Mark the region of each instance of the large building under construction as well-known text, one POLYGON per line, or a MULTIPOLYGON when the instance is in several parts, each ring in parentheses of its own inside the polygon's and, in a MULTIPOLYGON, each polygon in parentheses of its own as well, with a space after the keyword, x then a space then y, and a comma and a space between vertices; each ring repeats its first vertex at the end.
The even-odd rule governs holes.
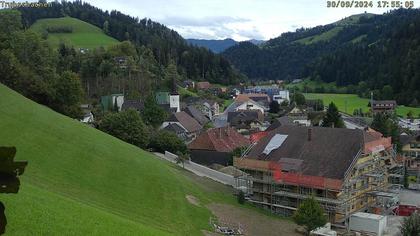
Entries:
POLYGON ((282 126, 270 132, 247 150, 243 156, 234 159, 234 165, 246 173, 237 179, 237 183, 247 183, 246 187, 242 187, 249 197, 249 201, 268 209, 275 213, 287 216, 292 215, 302 201, 312 195, 323 207, 330 222, 340 224, 345 222, 351 214, 357 211, 374 211, 378 214, 385 202, 378 202, 379 199, 395 200, 393 194, 388 192, 390 174, 389 170, 394 167, 394 159, 395 155, 390 138, 384 138, 381 133, 371 130, 357 130, 333 128, 282 126))

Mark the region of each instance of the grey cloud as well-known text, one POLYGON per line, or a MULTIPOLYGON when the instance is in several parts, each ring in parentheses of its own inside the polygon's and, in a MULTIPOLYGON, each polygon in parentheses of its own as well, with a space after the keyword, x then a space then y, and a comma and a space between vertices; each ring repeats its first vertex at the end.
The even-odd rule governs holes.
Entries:
POLYGON ((252 27, 252 29, 242 30, 238 30, 236 33, 244 37, 246 37, 252 39, 264 39, 264 35, 255 27, 252 27))

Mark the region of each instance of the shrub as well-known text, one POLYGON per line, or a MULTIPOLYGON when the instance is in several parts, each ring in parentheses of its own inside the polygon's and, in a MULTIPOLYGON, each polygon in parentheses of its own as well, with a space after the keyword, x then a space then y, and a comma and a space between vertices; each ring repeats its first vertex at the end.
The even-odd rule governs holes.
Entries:
POLYGON ((411 216, 404 219, 400 228, 401 235, 406 236, 420 235, 420 214, 418 213, 413 213, 411 216))
POLYGON ((131 144, 138 146, 142 148, 146 148, 149 142, 149 133, 146 126, 141 119, 137 111, 131 109, 118 113, 110 113, 105 115, 99 125, 99 129, 111 135, 131 144))
POLYGON ((159 130, 155 135, 153 135, 150 141, 149 148, 151 148, 157 151, 162 152, 168 151, 172 153, 180 153, 184 154, 187 153, 187 148, 184 142, 174 133, 167 131, 163 130, 159 130))

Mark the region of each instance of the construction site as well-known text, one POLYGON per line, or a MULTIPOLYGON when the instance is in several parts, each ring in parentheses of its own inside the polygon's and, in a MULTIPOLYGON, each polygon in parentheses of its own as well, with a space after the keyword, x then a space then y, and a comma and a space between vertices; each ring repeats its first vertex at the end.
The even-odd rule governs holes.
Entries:
POLYGON ((403 176, 403 165, 396 162, 396 155, 390 138, 385 138, 378 132, 371 130, 354 130, 296 127, 280 127, 255 143, 243 153, 241 157, 234 158, 234 166, 246 173, 236 178, 236 188, 244 192, 248 201, 279 215, 290 216, 296 211, 302 201, 309 197, 313 196, 323 208, 327 216, 328 221, 338 228, 348 228, 350 217, 357 212, 366 212, 381 215, 393 215, 398 214, 399 206, 399 193, 403 176))

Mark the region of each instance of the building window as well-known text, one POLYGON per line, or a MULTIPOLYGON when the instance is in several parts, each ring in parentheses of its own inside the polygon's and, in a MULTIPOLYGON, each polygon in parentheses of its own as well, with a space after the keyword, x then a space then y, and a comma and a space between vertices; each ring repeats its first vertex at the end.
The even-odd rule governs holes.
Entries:
POLYGON ((415 148, 416 144, 415 146, 415 143, 410 143, 410 148, 415 148))

